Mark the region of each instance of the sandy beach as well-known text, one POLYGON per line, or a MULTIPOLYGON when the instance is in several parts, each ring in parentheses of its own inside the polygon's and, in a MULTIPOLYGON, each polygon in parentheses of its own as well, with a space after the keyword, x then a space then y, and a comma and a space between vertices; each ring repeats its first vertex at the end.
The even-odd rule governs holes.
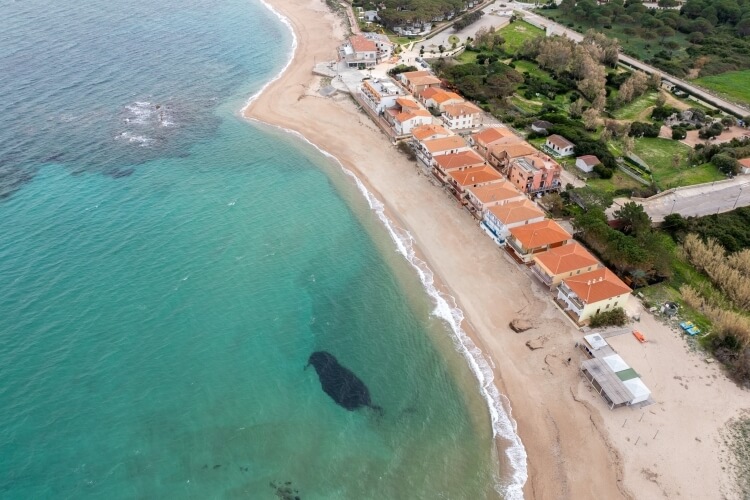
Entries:
MULTIPOLYGON (((644 313, 638 326, 651 340, 642 346, 630 334, 612 338, 612 344, 648 384, 657 403, 642 409, 626 408, 610 411, 579 374, 580 352, 573 346, 583 336, 556 307, 527 270, 519 268, 483 234, 469 213, 457 206, 454 199, 428 181, 387 139, 346 94, 327 98, 317 94, 321 81, 310 72, 315 62, 335 59, 337 46, 345 35, 340 18, 330 12, 322 0, 269 0, 273 7, 289 19, 299 41, 294 59, 286 72, 243 111, 246 117, 297 131, 321 148, 333 154, 384 203, 389 217, 413 236, 419 252, 437 276, 445 292, 453 296, 466 316, 464 327, 493 363, 498 389, 509 398, 528 457, 528 477, 523 496, 534 499, 699 498, 736 498, 728 455, 722 444, 722 429, 748 405, 748 394, 726 378, 717 363, 706 364, 702 354, 690 349, 680 334, 644 313), (518 335, 507 326, 513 318, 528 318, 535 328, 518 335), (531 352, 525 342, 543 337, 544 347, 531 352)), ((631 307, 638 308, 635 297, 631 307)))

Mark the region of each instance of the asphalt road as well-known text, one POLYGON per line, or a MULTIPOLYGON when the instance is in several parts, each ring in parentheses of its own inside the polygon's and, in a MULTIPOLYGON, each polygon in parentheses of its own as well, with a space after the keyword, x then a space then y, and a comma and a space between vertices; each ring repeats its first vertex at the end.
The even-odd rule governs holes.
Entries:
MULTIPOLYGON (((674 213, 680 213, 683 217, 698 216, 703 216, 731 211, 736 208, 750 205, 750 176, 746 175, 736 177, 730 181, 722 181, 718 183, 704 184, 693 187, 682 188, 672 193, 666 194, 655 199, 637 203, 641 204, 654 222, 662 222, 665 216, 674 213)), ((606 211, 609 215, 630 199, 619 198, 615 200, 612 206, 606 211)))
MULTIPOLYGON (((662 75, 662 79, 677 85, 697 97, 721 109, 741 118, 750 114, 750 108, 742 106, 724 99, 692 85, 686 81, 665 73, 660 70, 631 57, 621 53, 619 57, 621 62, 641 70, 647 73, 658 73, 662 75)), ((520 10, 524 18, 532 18, 536 22, 548 27, 548 34, 564 35, 573 40, 578 41, 583 40, 583 35, 557 23, 527 10, 520 10)))

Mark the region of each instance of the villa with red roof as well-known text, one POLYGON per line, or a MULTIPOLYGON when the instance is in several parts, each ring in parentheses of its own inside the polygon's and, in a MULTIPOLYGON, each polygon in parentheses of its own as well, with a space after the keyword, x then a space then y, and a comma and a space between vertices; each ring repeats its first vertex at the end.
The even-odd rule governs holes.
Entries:
POLYGON ((548 137, 544 145, 555 154, 559 156, 569 156, 574 154, 575 143, 574 144, 560 135, 555 134, 548 137))
POLYGON ((433 139, 453 135, 452 132, 439 125, 431 124, 426 125, 420 125, 413 128, 411 133, 414 142, 433 139))
POLYGON ((467 168, 463 170, 455 170, 447 174, 448 186, 451 192, 462 204, 466 204, 465 195, 467 188, 475 188, 503 181, 503 177, 493 167, 485 165, 467 168))
POLYGON ((415 145, 415 151, 417 158, 427 166, 434 167, 434 158, 441 155, 460 153, 464 151, 470 151, 470 147, 463 138, 457 135, 451 135, 451 136, 419 141, 415 145))
POLYGON ((596 314, 614 309, 618 307, 624 308, 627 302, 628 296, 632 290, 610 270, 606 266, 593 271, 564 279, 558 287, 557 301, 580 325, 596 314))
POLYGON ((483 218, 485 212, 488 208, 526 199, 526 196, 517 189, 513 184, 506 180, 478 187, 471 187, 466 189, 469 210, 480 220, 483 218))
POLYGON ((538 152, 538 150, 526 142, 518 140, 519 142, 504 144, 499 144, 493 145, 488 148, 487 159, 490 164, 502 173, 507 174, 510 163, 513 159, 534 154, 538 152))
POLYGON ((507 239, 507 243, 506 247, 516 259, 526 264, 532 263, 534 255, 565 244, 572 239, 572 236, 554 221, 548 219, 543 221, 515 227, 510 229, 510 234, 507 239))
POLYGON ((592 271, 602 266, 600 262, 578 242, 572 240, 570 243, 533 255, 534 264, 531 268, 534 275, 543 283, 551 289, 559 284, 564 279, 592 271))
POLYGON ((495 126, 497 127, 486 128, 477 133, 471 135, 468 142, 476 149, 479 154, 486 158, 487 157, 489 148, 496 145, 518 143, 522 140, 507 127, 495 126))
POLYGON ((418 95, 426 89, 432 87, 439 87, 441 83, 441 80, 434 76, 428 71, 413 71, 401 73, 398 76, 399 81, 414 95, 418 95))
POLYGON ((437 109, 443 111, 445 105, 456 104, 464 102, 464 98, 457 93, 448 91, 438 87, 428 87, 418 94, 417 97, 425 107, 437 109))
POLYGON ((449 172, 465 170, 472 167, 487 165, 484 159, 472 150, 468 150, 457 153, 435 156, 433 162, 434 172, 442 182, 445 182, 446 176, 449 172))
POLYGON ((484 216, 480 225, 490 237, 499 245, 505 245, 506 240, 510 233, 510 230, 517 227, 544 221, 545 217, 544 213, 536 204, 525 198, 522 200, 489 207, 484 212, 484 216))
POLYGON ((432 122, 432 115, 418 103, 413 99, 405 97, 396 98, 395 106, 385 109, 384 116, 386 120, 390 125, 397 136, 404 136, 410 134, 412 129, 417 126, 431 124, 432 122))

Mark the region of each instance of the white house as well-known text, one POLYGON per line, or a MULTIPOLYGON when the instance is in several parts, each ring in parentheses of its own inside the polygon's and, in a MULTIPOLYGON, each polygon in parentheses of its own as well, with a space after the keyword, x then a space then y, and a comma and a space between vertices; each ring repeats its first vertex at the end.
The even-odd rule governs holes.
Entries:
POLYGON ((584 155, 576 158, 575 166, 584 172, 588 173, 592 172, 595 166, 601 163, 597 157, 593 155, 584 155))
POLYGON ((474 104, 467 102, 452 104, 443 106, 443 112, 441 116, 444 122, 448 128, 461 130, 466 129, 471 129, 479 127, 482 122, 482 110, 474 104))
POLYGON ((404 96, 405 92, 392 80, 388 78, 380 79, 374 78, 367 80, 363 80, 359 88, 359 93, 363 100, 376 114, 380 114, 386 109, 394 106, 398 98, 404 96))
POLYGON ((575 143, 574 144, 563 137, 555 134, 548 137, 544 145, 551 150, 551 151, 559 156, 569 156, 574 154, 575 143))

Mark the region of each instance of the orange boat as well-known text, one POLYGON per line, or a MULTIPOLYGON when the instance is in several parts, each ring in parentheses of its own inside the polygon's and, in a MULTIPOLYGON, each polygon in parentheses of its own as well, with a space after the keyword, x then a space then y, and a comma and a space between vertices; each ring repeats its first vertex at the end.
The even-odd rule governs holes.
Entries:
POLYGON ((642 343, 645 343, 647 340, 644 335, 640 332, 634 329, 633 334, 638 341, 642 343))

